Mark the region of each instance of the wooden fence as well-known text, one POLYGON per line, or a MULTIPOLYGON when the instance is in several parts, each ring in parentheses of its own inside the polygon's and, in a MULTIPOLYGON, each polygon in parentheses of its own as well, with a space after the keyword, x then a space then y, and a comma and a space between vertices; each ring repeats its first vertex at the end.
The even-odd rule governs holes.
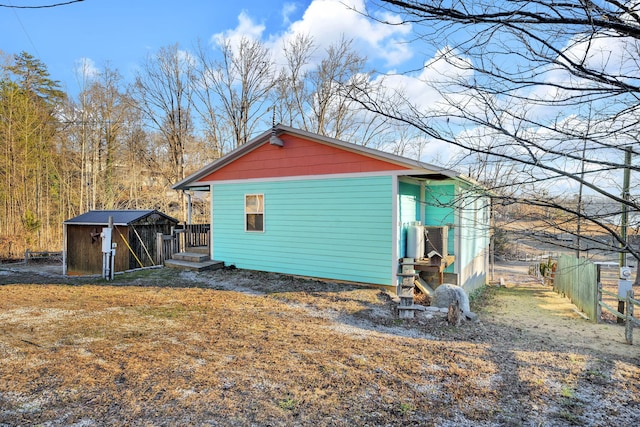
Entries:
POLYGON ((161 233, 157 233, 157 245, 158 249, 156 255, 156 264, 161 265, 166 259, 170 259, 174 254, 187 251, 189 247, 209 246, 210 224, 184 224, 171 229, 171 235, 165 235, 161 233))
POLYGON ((583 258, 578 258, 567 255, 560 255, 558 258, 558 263, 553 284, 554 290, 562 295, 567 296, 573 303, 593 321, 599 321, 598 313, 597 286, 597 270, 595 264, 583 258))
MULTIPOLYGON (((633 344, 633 326, 640 326, 640 321, 634 317, 634 305, 640 305, 640 301, 635 299, 633 290, 629 290, 625 295, 619 295, 603 288, 603 270, 604 266, 595 264, 585 259, 580 259, 566 255, 560 255, 558 259, 558 266, 555 273, 554 290, 559 293, 566 296, 592 320, 598 323, 602 321, 602 307, 618 318, 623 320, 625 324, 625 338, 628 344, 633 344), (623 313, 613 308, 609 303, 614 304, 614 300, 624 304, 625 309, 623 313)), ((614 267, 616 280, 608 279, 608 286, 617 286, 617 280, 619 269, 616 263, 614 267)))
POLYGON ((182 229, 183 247, 185 248, 192 247, 209 246, 210 240, 210 224, 184 224, 182 229))
POLYGON ((601 309, 604 308, 619 319, 623 319, 625 324, 625 338, 628 344, 633 344, 633 329, 634 325, 640 327, 640 321, 634 318, 634 305, 640 305, 640 301, 634 299, 634 294, 633 290, 629 290, 624 297, 612 292, 602 289, 602 283, 598 281, 598 297, 599 301, 598 308, 598 319, 601 319, 601 309), (620 302, 624 303, 625 309, 625 313, 622 313, 601 300, 603 295, 607 295, 615 297, 620 302))
POLYGON ((32 251, 28 249, 25 252, 24 262, 27 264, 33 260, 47 261, 51 261, 62 262, 62 251, 53 252, 55 251, 32 251))

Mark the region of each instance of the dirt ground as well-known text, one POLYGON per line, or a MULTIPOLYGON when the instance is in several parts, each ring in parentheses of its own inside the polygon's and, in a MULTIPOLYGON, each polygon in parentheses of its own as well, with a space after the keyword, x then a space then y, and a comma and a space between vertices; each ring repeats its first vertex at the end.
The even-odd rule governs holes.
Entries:
POLYGON ((542 285, 536 278, 526 275, 527 265, 522 262, 496 266, 495 276, 504 278, 506 287, 499 293, 500 297, 495 299, 483 309, 484 315, 490 317, 494 324, 507 326, 516 324, 526 335, 528 345, 540 345, 549 349, 571 349, 588 354, 636 359, 640 363, 640 330, 636 331, 636 346, 626 344, 623 326, 610 322, 598 324, 587 320, 568 299, 555 293, 551 287, 542 285))
POLYGON ((397 320, 393 300, 380 290, 265 273, 236 270, 196 273, 162 269, 125 274, 108 283, 96 278, 70 278, 61 276, 59 266, 0 265, 0 316, 0 426, 25 425, 321 425, 556 426, 575 425, 598 426, 640 425, 640 331, 636 331, 636 346, 625 344, 623 327, 612 323, 596 324, 585 319, 570 302, 525 273, 526 265, 509 264, 497 267, 495 277, 504 279, 505 287, 490 286, 472 298, 472 309, 480 318, 457 327, 447 324, 445 315, 420 312, 414 320, 397 320))

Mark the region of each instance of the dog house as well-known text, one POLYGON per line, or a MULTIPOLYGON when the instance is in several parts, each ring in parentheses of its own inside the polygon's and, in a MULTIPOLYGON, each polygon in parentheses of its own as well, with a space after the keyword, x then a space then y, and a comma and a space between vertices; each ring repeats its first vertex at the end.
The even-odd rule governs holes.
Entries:
POLYGON ((177 220, 156 210, 101 210, 87 212, 63 222, 63 268, 65 273, 69 275, 82 275, 101 274, 103 261, 101 235, 102 229, 108 227, 111 218, 113 223, 112 240, 116 245, 116 250, 114 262, 114 272, 118 272, 155 265, 157 246, 156 239, 157 233, 170 234, 172 229, 178 225, 177 220))

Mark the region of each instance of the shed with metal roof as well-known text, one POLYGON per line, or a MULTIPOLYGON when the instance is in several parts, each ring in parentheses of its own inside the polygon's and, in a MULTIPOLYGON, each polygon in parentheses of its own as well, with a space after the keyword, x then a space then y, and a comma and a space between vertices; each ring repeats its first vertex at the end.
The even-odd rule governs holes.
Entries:
POLYGON ((156 210, 92 210, 63 222, 64 234, 63 268, 67 275, 81 275, 100 274, 102 270, 102 246, 100 234, 103 228, 107 228, 111 217, 113 225, 112 240, 116 245, 114 271, 117 272, 154 265, 157 251, 156 242, 158 232, 167 235, 178 225, 178 220, 156 210))

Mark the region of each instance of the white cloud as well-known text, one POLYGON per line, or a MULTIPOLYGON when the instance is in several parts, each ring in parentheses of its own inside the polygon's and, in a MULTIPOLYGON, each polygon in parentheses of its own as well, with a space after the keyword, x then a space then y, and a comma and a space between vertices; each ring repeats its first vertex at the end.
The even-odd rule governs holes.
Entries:
POLYGON ((587 40, 581 35, 574 40, 569 43, 565 51, 569 59, 574 62, 583 64, 587 67, 614 76, 619 76, 623 79, 637 79, 638 59, 638 55, 640 52, 640 43, 637 39, 611 36, 604 34, 600 34, 595 37, 591 37, 587 40))
POLYGON ((94 78, 99 75, 100 71, 93 60, 89 58, 84 57, 75 61, 74 70, 76 74, 76 78, 88 81, 94 78))
POLYGON ((295 3, 286 3, 282 6, 281 15, 282 13, 282 18, 284 25, 288 25, 287 26, 291 24, 290 16, 295 12, 298 10, 298 5, 295 3))
MULTIPOLYGON (((264 40, 273 51, 276 63, 283 64, 282 55, 282 47, 286 41, 300 34, 311 36, 319 52, 322 52, 342 39, 353 42, 352 48, 373 62, 382 62, 387 66, 395 66, 411 59, 413 53, 405 39, 411 31, 410 25, 390 25, 373 21, 361 13, 366 11, 364 0, 313 0, 309 5, 299 20, 292 22, 288 21, 298 6, 292 3, 285 3, 281 11, 284 23, 289 27, 282 33, 265 34, 266 25, 257 22, 244 10, 238 17, 238 24, 235 28, 214 34, 210 41, 215 45, 226 39, 236 46, 241 37, 264 40)), ((399 17, 382 13, 379 17, 398 24, 399 17)))
MULTIPOLYGON (((371 20, 361 13, 366 11, 364 0, 313 0, 303 15, 301 19, 293 23, 283 38, 287 38, 297 34, 307 34, 313 37, 319 49, 325 49, 340 39, 353 40, 356 49, 371 60, 384 60, 388 66, 397 65, 411 58, 412 53, 404 39, 411 29, 409 25, 399 25, 393 26, 371 20)), ((385 17, 397 23, 397 18, 390 16, 385 17)))
POLYGON ((472 77, 473 73, 468 59, 445 47, 437 52, 434 56, 426 61, 419 72, 398 74, 392 71, 378 77, 373 83, 384 87, 391 91, 397 91, 404 94, 410 103, 418 109, 426 116, 442 117, 454 113, 452 105, 458 106, 465 105, 466 110, 469 114, 472 108, 476 111, 482 107, 470 91, 461 89, 459 83, 472 77))
MULTIPOLYGON (((575 68, 570 63, 578 64, 597 73, 602 73, 612 79, 636 85, 640 83, 640 77, 636 74, 640 64, 640 42, 636 39, 612 36, 604 33, 589 37, 579 33, 561 49, 566 58, 558 57, 557 63, 549 63, 546 67, 535 70, 536 75, 530 80, 538 80, 541 84, 522 88, 517 94, 533 101, 537 105, 535 113, 538 118, 552 118, 566 113, 567 105, 559 104, 558 101, 575 99, 577 93, 575 89, 606 88, 606 85, 589 78, 582 78, 568 71, 575 68), (551 106, 556 101, 556 107, 551 106)), ((579 107, 578 103, 572 103, 571 110, 576 112, 579 107)), ((581 104, 585 108, 590 107, 585 98, 581 104)), ((582 93, 586 95, 588 91, 582 93)))
POLYGON ((247 38, 255 40, 259 40, 261 39, 266 28, 265 24, 258 24, 243 10, 238 17, 238 25, 233 29, 214 34, 211 38, 211 42, 215 45, 219 46, 226 40, 230 41, 231 46, 238 46, 243 38, 247 38))
POLYGON ((184 50, 179 49, 177 52, 177 58, 180 63, 192 67, 196 65, 198 61, 197 59, 191 52, 184 50))

